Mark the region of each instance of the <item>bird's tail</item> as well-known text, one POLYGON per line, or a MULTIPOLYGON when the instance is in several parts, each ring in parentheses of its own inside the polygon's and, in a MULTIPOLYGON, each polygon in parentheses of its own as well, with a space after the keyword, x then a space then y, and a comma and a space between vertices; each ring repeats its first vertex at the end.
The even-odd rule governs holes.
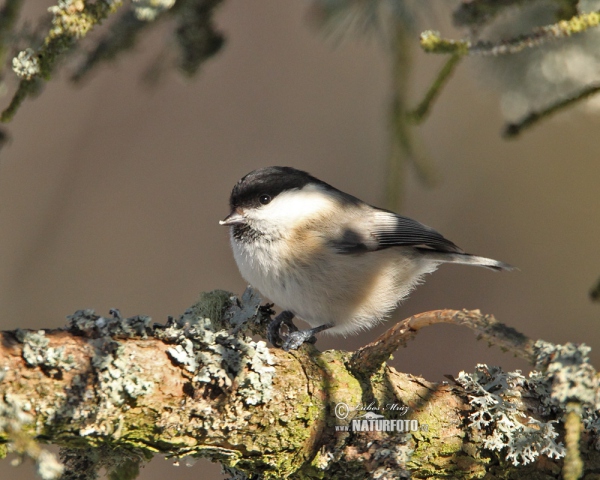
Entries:
POLYGON ((487 258, 464 253, 444 252, 422 249, 418 249, 427 259, 441 263, 452 263, 485 267, 498 271, 507 270, 505 271, 515 270, 515 267, 503 262, 487 258))

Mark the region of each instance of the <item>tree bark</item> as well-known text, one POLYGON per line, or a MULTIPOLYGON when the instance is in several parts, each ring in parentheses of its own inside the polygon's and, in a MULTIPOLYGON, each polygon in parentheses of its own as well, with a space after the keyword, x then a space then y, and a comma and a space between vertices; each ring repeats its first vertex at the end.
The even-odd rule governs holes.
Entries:
MULTIPOLYGON (((0 384, 0 441, 17 443, 25 437, 51 443, 73 450, 105 446, 146 456, 156 453, 179 457, 207 457, 255 478, 466 478, 560 478, 562 461, 541 457, 527 466, 516 467, 482 447, 481 439, 466 425, 467 414, 474 409, 465 390, 455 382, 431 383, 421 378, 399 372, 384 363, 388 356, 361 370, 359 360, 366 356, 342 351, 320 351, 310 344, 290 353, 268 348, 240 334, 221 330, 218 320, 209 325, 193 307, 176 322, 170 321, 166 327, 151 327, 148 318, 121 319, 118 313, 110 320, 88 311, 75 313, 67 329, 32 332, 21 330, 1 333, 0 360, 4 375, 0 384), (368 413, 382 415, 378 420, 396 420, 391 431, 341 431, 355 419, 362 425, 376 429, 377 421, 370 422, 368 413), (217 350, 219 366, 212 368, 217 350)), ((588 479, 600 478, 600 453, 589 446, 584 434, 582 456, 588 479)), ((529 413, 543 410, 538 400, 531 398, 518 407, 529 413)), ((236 314, 224 308, 230 324, 248 313, 238 304, 236 314)), ((248 309, 256 317, 266 317, 264 309, 248 309)))

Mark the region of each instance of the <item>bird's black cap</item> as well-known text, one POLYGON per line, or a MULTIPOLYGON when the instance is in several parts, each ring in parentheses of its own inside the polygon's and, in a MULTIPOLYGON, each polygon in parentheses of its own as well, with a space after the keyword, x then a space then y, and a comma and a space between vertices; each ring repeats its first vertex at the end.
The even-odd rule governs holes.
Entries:
POLYGON ((263 194, 274 198, 282 192, 294 189, 300 189, 309 184, 318 184, 326 188, 334 189, 330 185, 312 176, 306 172, 289 167, 274 166, 257 169, 251 172, 246 175, 237 182, 232 191, 230 199, 230 206, 232 210, 239 207, 251 208, 260 206, 260 198, 263 194))

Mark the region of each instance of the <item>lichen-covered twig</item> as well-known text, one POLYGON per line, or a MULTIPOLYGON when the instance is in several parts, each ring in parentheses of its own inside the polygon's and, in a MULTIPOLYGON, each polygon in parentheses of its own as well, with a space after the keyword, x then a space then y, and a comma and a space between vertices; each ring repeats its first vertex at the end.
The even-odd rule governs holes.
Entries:
POLYGON ((591 12, 578 15, 566 20, 562 20, 554 24, 536 28, 529 34, 496 42, 482 41, 472 42, 468 40, 452 40, 442 38, 438 32, 428 31, 421 33, 421 46, 426 52, 447 54, 451 53, 485 55, 499 55, 516 53, 526 48, 536 47, 547 41, 566 37, 583 32, 600 24, 600 12, 591 12))
POLYGON ((536 362, 535 343, 524 335, 514 329, 499 322, 491 315, 484 315, 478 310, 436 310, 412 316, 398 323, 383 334, 373 342, 358 350, 352 357, 350 364, 353 370, 365 374, 370 374, 376 371, 393 353, 398 347, 403 345, 422 328, 431 325, 441 323, 449 323, 468 327, 473 330, 481 337, 505 350, 510 351, 516 355, 524 358, 532 364, 536 362))
POLYGON ((558 101, 539 111, 533 111, 529 113, 521 119, 515 122, 507 124, 503 131, 504 138, 515 138, 525 130, 535 125, 539 122, 549 117, 558 112, 590 97, 600 92, 600 84, 597 83, 587 86, 578 92, 572 95, 558 101))
POLYGON ((93 3, 80 0, 69 0, 49 9, 53 15, 52 27, 45 39, 41 48, 37 51, 29 49, 21 53, 14 61, 14 69, 23 77, 9 105, 0 116, 0 121, 7 122, 11 120, 21 104, 26 98, 37 90, 37 80, 48 80, 53 72, 58 60, 68 51, 72 48, 76 40, 85 36, 95 26, 101 22, 111 13, 117 10, 122 4, 121 0, 106 1, 100 0, 93 3))
POLYGON ((428 53, 445 54, 455 54, 464 55, 468 54, 471 46, 471 42, 467 40, 461 40, 445 39, 441 37, 440 33, 432 30, 426 30, 420 34, 420 44, 424 51, 428 53))
POLYGON ((126 11, 111 27, 109 32, 102 38, 80 66, 72 77, 75 82, 80 81, 102 62, 115 59, 118 55, 132 48, 143 33, 163 19, 175 19, 175 28, 174 35, 178 50, 178 66, 183 73, 190 76, 195 74, 202 63, 216 54, 224 44, 224 37, 216 28, 213 19, 216 8, 223 0, 179 0, 170 8, 157 11, 151 19, 141 18, 137 10, 126 11))
MULTIPOLYGON (((153 325, 149 316, 122 317, 118 309, 103 317, 88 309, 70 315, 68 328, 59 330, 2 332, 0 338, 0 455, 8 450, 37 456, 48 480, 56 477, 62 467, 42 456, 38 440, 61 445, 66 479, 93 478, 98 467, 121 474, 120 479, 132 480, 144 460, 157 453, 173 457, 206 457, 226 465, 229 471, 257 474, 264 479, 342 478, 352 480, 372 479, 417 477, 474 479, 501 472, 514 478, 529 478, 541 469, 552 479, 560 471, 550 441, 542 442, 540 436, 556 434, 550 427, 560 407, 545 388, 549 381, 558 386, 555 393, 572 397, 559 380, 566 378, 563 363, 573 370, 576 358, 585 363, 589 349, 567 345, 555 351, 550 344, 536 344, 537 358, 551 376, 525 382, 518 372, 503 374, 497 367, 487 378, 462 376, 456 382, 466 386, 436 385, 385 366, 372 376, 358 375, 348 368, 357 355, 339 351, 320 352, 310 344, 290 353, 251 340, 245 332, 262 331, 269 318, 257 295, 249 289, 240 300, 221 290, 202 295, 198 302, 177 319, 169 319, 166 325, 153 325), (495 411, 495 426, 488 425, 483 439, 465 436, 465 412, 471 412, 469 419, 483 419, 476 406, 490 396, 502 404, 495 411), (503 419, 527 416, 529 424, 520 429, 527 435, 487 446, 485 441, 507 434, 503 419), (546 452, 554 456, 542 464, 508 465, 489 459, 505 445, 513 459, 532 459, 546 452), (364 418, 365 405, 385 422, 369 429, 373 416, 364 418), (414 424, 422 428, 397 427, 414 424)), ((428 313, 406 321, 414 330, 453 316, 452 323, 476 324, 485 336, 512 347, 524 339, 477 312, 440 311, 438 316, 428 313)), ((591 447, 582 454, 585 466, 600 463, 600 452, 591 447)), ((590 442, 589 428, 580 441, 590 442)), ((579 393, 582 403, 590 392, 579 393)), ((593 368, 584 377, 589 384, 593 368)), ((389 346, 385 340, 380 346, 385 351, 389 346)))
POLYGON ((129 49, 133 48, 137 41, 139 36, 144 30, 153 25, 153 22, 139 19, 133 10, 129 10, 122 15, 112 24, 108 33, 101 39, 100 39, 95 47, 86 57, 84 61, 77 69, 70 79, 76 82, 81 81, 95 67, 101 62, 111 60, 115 58, 121 53, 129 49))
MULTIPOLYGON (((491 22, 498 15, 506 11, 508 8, 521 6, 529 2, 527 0, 470 0, 463 1, 453 14, 453 20, 455 25, 476 28, 480 28, 491 22)), ((557 16, 557 20, 565 20, 577 15, 579 0, 556 0, 557 16)))

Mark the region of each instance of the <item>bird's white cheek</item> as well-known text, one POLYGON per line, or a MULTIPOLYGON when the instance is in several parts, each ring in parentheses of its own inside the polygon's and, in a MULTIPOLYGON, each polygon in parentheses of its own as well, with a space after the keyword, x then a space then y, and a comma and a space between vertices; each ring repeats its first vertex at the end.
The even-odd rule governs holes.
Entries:
POLYGON ((329 196, 324 194, 314 186, 306 186, 305 188, 282 193, 273 199, 272 202, 257 209, 249 214, 249 218, 256 223, 274 228, 291 229, 301 227, 303 223, 307 222, 316 216, 321 216, 326 215, 334 209, 335 205, 334 200, 329 196))

